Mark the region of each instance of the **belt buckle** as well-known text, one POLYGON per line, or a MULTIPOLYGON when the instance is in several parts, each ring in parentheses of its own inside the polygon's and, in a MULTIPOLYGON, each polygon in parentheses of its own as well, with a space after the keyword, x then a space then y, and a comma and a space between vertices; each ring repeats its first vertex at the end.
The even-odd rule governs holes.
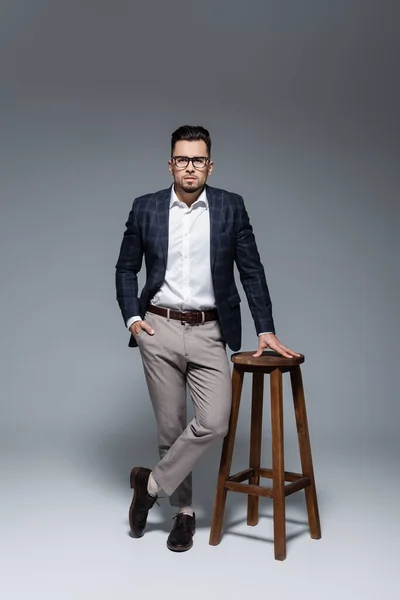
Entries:
POLYGON ((187 312, 183 311, 182 310, 181 315, 180 321, 183 326, 186 323, 190 322, 189 320, 185 319, 186 314, 188 314, 187 312))
POLYGON ((193 324, 191 325, 200 323, 197 315, 196 312, 190 311, 182 311, 181 316, 181 324, 186 324, 184 323, 193 324))

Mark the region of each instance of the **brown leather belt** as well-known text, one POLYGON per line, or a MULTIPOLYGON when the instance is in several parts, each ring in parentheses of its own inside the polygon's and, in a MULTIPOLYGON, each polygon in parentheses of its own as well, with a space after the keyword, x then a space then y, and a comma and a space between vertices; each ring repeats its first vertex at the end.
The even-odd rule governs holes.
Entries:
POLYGON ((182 312, 174 310, 156 306, 150 304, 147 308, 148 311, 167 318, 178 320, 182 323, 196 324, 200 324, 205 322, 218 320, 218 313, 216 309, 205 311, 186 311, 182 312))

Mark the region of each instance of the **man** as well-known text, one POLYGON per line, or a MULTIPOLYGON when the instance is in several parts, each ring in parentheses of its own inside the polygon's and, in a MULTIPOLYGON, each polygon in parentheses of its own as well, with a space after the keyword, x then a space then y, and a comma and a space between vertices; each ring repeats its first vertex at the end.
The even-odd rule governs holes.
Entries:
POLYGON ((234 262, 237 266, 258 335, 258 349, 254 356, 260 356, 265 348, 271 348, 287 358, 299 355, 281 344, 275 334, 269 290, 242 196, 208 186, 206 182, 213 169, 210 134, 205 128, 197 126, 182 126, 172 134, 169 168, 174 183, 170 188, 135 199, 127 223, 116 268, 117 297, 124 321, 131 333, 129 345, 139 347, 149 392, 157 423, 160 460, 153 470, 141 467, 132 468, 131 485, 135 493, 129 510, 130 527, 134 537, 141 537, 144 533, 149 509, 153 506, 161 489, 169 495, 171 505, 178 509, 173 528, 168 537, 167 546, 172 551, 186 551, 192 547, 195 530, 195 516, 192 506, 191 469, 216 440, 220 440, 226 435, 231 407, 231 385, 229 364, 225 349, 226 343, 236 352, 241 346, 240 298, 234 281, 234 262), (186 417, 186 386, 188 386, 195 409, 195 417, 188 425, 186 417), (139 298, 137 274, 141 268, 143 255, 146 263, 146 282, 139 298))

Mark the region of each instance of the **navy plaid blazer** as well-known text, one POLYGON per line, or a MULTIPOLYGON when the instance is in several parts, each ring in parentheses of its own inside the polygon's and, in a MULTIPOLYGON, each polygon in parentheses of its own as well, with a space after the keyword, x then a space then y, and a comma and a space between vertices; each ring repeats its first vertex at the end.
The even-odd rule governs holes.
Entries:
MULTIPOLYGON (((272 314, 272 305, 263 267, 261 263, 252 228, 241 196, 227 191, 206 185, 206 192, 209 205, 210 223, 210 256, 213 286, 222 334, 229 347, 235 352, 241 348, 241 330, 240 297, 234 280, 234 263, 236 263, 254 322, 257 333, 269 331, 275 332, 272 314)), ((164 280, 167 262, 171 187, 154 193, 135 198, 127 222, 116 267, 116 285, 117 299, 125 322, 134 315, 139 315, 143 318, 150 301, 160 288, 164 280), (146 272, 146 281, 139 299, 137 275, 142 265, 143 255, 145 260, 146 272)), ((128 346, 137 347, 135 339, 132 334, 128 346)))

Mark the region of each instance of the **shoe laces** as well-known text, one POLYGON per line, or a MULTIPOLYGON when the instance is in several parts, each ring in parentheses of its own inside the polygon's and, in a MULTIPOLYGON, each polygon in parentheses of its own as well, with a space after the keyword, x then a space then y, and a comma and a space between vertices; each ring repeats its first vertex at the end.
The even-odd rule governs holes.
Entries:
MULTIPOLYGON (((157 496, 153 496, 150 494, 148 494, 148 498, 149 496, 151 499, 155 498, 152 506, 154 506, 154 504, 160 505, 158 501, 160 499, 165 498, 164 496, 160 496, 156 495, 157 496)), ((149 509, 149 506, 146 504, 142 505, 137 505, 136 509, 147 513, 149 509)))
POLYGON ((172 518, 172 520, 177 519, 177 526, 181 525, 185 527, 187 530, 189 527, 189 520, 184 518, 191 516, 186 514, 186 513, 176 513, 172 518))
POLYGON ((165 496, 161 496, 157 495, 154 497, 156 497, 155 504, 157 504, 157 506, 160 506, 160 503, 157 501, 166 497, 165 496))

